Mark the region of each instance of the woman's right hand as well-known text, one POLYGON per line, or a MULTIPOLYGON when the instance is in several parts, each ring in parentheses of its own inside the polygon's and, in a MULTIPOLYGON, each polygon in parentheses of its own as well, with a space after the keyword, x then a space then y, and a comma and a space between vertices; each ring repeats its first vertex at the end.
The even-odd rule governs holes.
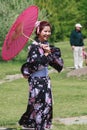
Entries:
POLYGON ((49 45, 41 44, 41 46, 43 49, 46 55, 48 55, 51 51, 49 45))

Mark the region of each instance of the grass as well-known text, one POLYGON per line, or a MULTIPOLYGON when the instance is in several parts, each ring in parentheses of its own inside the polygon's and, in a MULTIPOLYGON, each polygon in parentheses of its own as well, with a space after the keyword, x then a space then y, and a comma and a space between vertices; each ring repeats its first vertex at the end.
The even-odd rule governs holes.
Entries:
MULTIPOLYGON (((87 76, 77 77, 68 77, 66 76, 68 71, 65 69, 63 69, 65 70, 60 73, 55 72, 50 74, 52 86, 53 98, 53 114, 54 118, 53 123, 53 130, 87 130, 87 125, 75 125, 67 126, 62 124, 55 120, 55 118, 73 117, 76 116, 87 115, 87 76)), ((20 126, 19 128, 16 124, 19 119, 25 110, 26 110, 28 97, 28 85, 27 80, 20 78, 22 79, 18 79, 11 82, 7 82, 2 84, 0 84, 0 126, 5 126, 9 128, 12 128, 12 130, 17 129, 15 130, 20 130, 20 126)), ((2 62, 0 65, 0 79, 3 79, 6 75, 20 73, 20 69, 21 63, 11 62, 2 62)), ((73 66, 73 60, 72 55, 69 44, 67 43, 60 43, 62 44, 57 44, 55 45, 60 47, 62 52, 62 56, 64 60, 64 66, 65 68, 68 66, 73 66)))
POLYGON ((27 102, 27 97, 28 95, 27 90, 28 88, 24 80, 22 79, 18 79, 20 80, 17 80, 13 82, 1 84, 0 87, 1 91, 0 92, 1 92, 0 97, 0 124, 3 125, 7 125, 14 124, 14 122, 17 122, 19 116, 19 119, 22 113, 25 109, 27 102))
POLYGON ((66 78, 60 78, 60 75, 56 74, 55 73, 55 77, 53 74, 52 79, 53 88, 54 102, 54 116, 57 117, 69 117, 74 116, 87 115, 87 111, 86 108, 87 110, 86 100, 87 96, 86 98, 87 93, 86 80, 87 77, 82 79, 81 77, 81 79, 74 77, 70 78, 64 77, 66 78), (59 79, 54 78, 56 77, 59 79), (86 105, 83 105, 84 104, 86 105))
POLYGON ((0 65, 0 79, 3 79, 6 75, 10 75, 20 73, 20 71, 21 63, 16 62, 12 61, 8 61, 4 62, 1 62, 0 65))

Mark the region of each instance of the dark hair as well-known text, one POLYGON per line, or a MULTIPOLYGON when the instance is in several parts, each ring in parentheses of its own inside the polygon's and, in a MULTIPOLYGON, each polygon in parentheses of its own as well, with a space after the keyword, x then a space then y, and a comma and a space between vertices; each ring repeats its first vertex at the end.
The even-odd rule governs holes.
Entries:
POLYGON ((49 22, 45 21, 41 21, 39 25, 38 26, 37 28, 36 26, 36 31, 35 32, 37 36, 38 36, 40 32, 44 29, 45 26, 49 26, 51 29, 51 26, 49 22))

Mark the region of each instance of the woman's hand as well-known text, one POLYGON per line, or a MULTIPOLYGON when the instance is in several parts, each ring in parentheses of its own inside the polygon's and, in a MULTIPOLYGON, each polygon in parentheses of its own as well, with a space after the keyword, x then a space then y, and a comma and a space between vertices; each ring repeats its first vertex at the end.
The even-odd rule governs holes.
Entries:
POLYGON ((27 75, 23 75, 24 78, 27 79, 30 77, 27 75))
POLYGON ((42 47, 44 51, 46 56, 51 52, 49 45, 41 44, 40 46, 42 47))

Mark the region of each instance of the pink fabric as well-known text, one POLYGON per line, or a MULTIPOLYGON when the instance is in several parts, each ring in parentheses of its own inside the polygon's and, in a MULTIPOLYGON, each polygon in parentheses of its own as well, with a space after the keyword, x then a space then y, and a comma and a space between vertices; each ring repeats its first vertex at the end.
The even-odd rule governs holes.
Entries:
POLYGON ((3 60, 10 60, 15 57, 22 49, 25 45, 27 43, 28 39, 27 37, 30 37, 33 31, 34 28, 35 27, 35 23, 36 23, 38 17, 38 7, 37 6, 30 6, 26 9, 20 14, 16 21, 14 22, 14 24, 13 24, 6 37, 2 48, 2 58, 3 58, 3 60), (24 36, 25 34, 27 37, 24 36), (24 32, 24 35, 23 35, 24 32))
POLYGON ((85 51, 83 51, 83 58, 86 58, 87 56, 87 52, 85 51))

